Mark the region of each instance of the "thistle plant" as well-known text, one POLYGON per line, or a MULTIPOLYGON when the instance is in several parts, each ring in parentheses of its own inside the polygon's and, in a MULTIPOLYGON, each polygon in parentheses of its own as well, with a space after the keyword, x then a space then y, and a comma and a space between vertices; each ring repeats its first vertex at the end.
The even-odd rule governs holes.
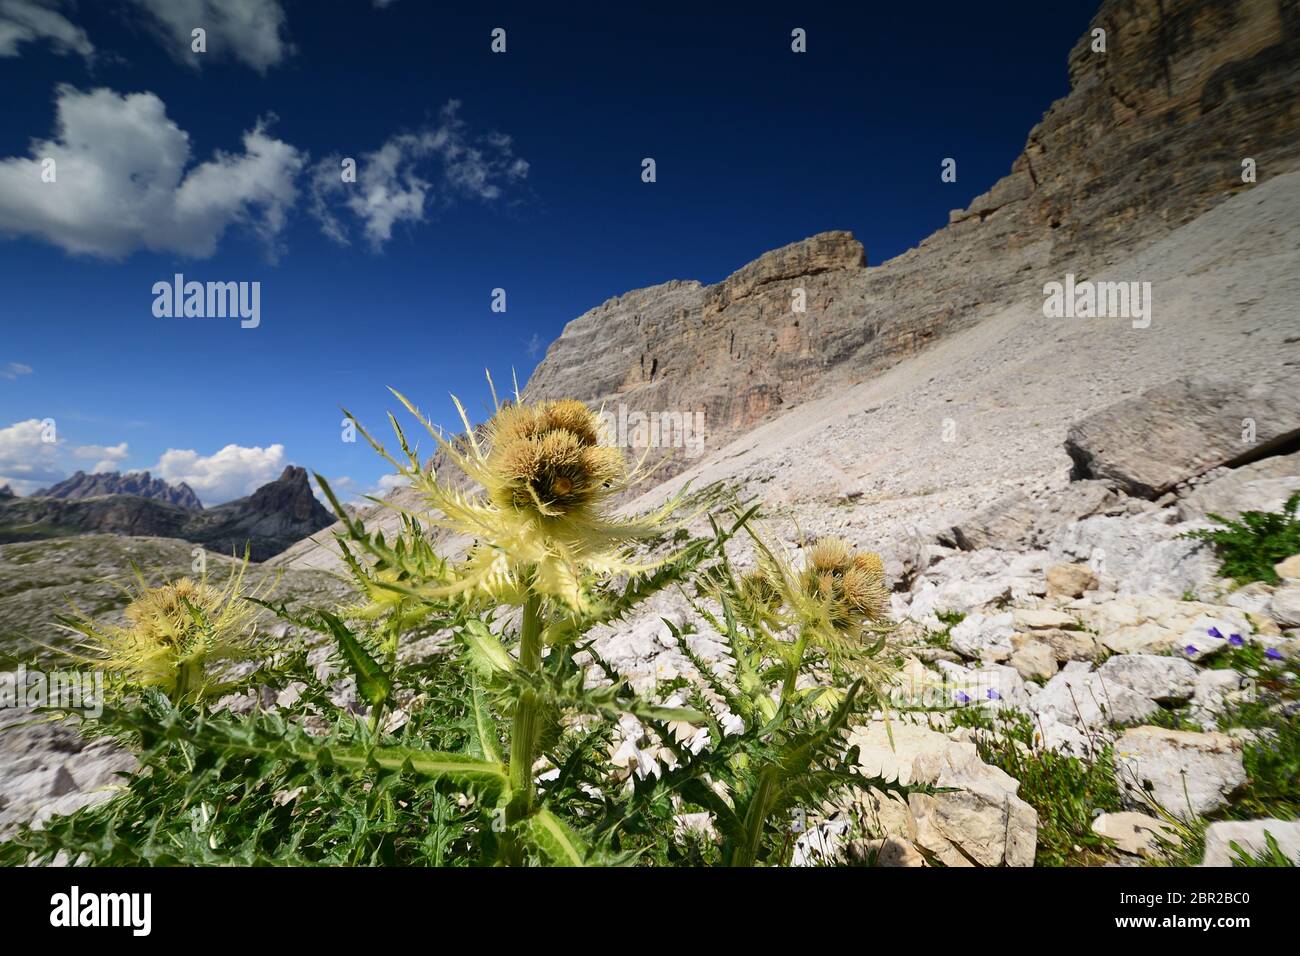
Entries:
MULTIPOLYGON (((731 766, 735 790, 731 807, 714 805, 716 815, 727 822, 723 863, 747 867, 767 857, 769 862, 783 862, 789 844, 769 846, 773 822, 783 813, 821 801, 838 790, 864 784, 856 769, 856 750, 846 745, 848 719, 875 699, 876 690, 893 673, 884 655, 892 628, 882 560, 876 553, 855 551, 840 539, 826 538, 812 545, 801 568, 784 552, 748 530, 758 558, 756 570, 738 577, 727 564, 710 595, 723 608, 720 619, 699 603, 695 609, 728 639, 733 665, 731 681, 723 681, 704 661, 694 660, 731 711, 756 728, 757 748, 731 766)), ((897 791, 896 783, 876 780, 871 785, 897 791)))
POLYGON ((127 693, 155 687, 175 703, 201 701, 221 696, 235 685, 223 678, 223 668, 267 654, 270 648, 255 626, 256 607, 245 599, 243 582, 248 560, 244 560, 220 589, 201 579, 182 578, 151 587, 138 572, 122 624, 99 624, 85 615, 63 621, 66 628, 83 636, 77 658, 84 665, 103 669, 119 692, 127 693))
POLYGON ((409 480, 421 503, 402 512, 397 534, 368 530, 316 476, 343 523, 337 545, 357 588, 357 599, 340 607, 297 610, 190 583, 149 595, 120 629, 86 623, 83 633, 137 690, 104 710, 100 728, 134 746, 143 769, 118 797, 17 836, 0 850, 6 862, 47 862, 64 853, 96 863, 602 864, 778 864, 789 860, 789 833, 779 822, 794 809, 815 809, 848 787, 896 785, 860 776, 848 722, 873 704, 888 638, 887 591, 879 558, 834 542, 820 542, 801 567, 752 531, 755 503, 707 514, 708 533, 693 537, 684 529, 719 503, 719 489, 682 493, 645 515, 623 515, 615 503, 646 472, 605 441, 599 417, 577 401, 522 402, 517 395, 475 429, 460 408, 465 434, 448 439, 398 395, 434 438, 438 452, 427 464, 391 415, 400 454, 394 456, 359 425, 367 440, 409 480), (724 638, 732 667, 719 669, 691 652, 688 626, 669 625, 698 674, 642 693, 601 654, 598 636, 642 611, 646 600, 673 587, 724 638), (332 671, 309 667, 301 653, 258 671, 259 699, 281 701, 237 714, 190 706, 220 691, 219 663, 266 646, 242 628, 258 604, 333 643, 332 671), (659 756, 648 774, 613 766, 609 757, 630 722, 659 756), (678 814, 707 811, 720 839, 681 840, 678 814), (728 548, 748 538, 759 564, 747 577, 733 574, 728 548))

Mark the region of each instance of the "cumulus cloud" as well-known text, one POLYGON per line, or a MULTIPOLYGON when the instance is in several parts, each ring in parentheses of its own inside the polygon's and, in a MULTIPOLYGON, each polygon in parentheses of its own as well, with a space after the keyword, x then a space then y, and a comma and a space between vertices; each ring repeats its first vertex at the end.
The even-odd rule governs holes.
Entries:
POLYGON ((29 494, 41 487, 63 480, 75 469, 93 473, 118 471, 121 463, 130 455, 127 442, 111 445, 88 444, 70 448, 58 435, 56 424, 51 420, 28 419, 0 429, 0 485, 9 484, 20 494, 29 494))
POLYGON ((306 162, 305 154, 269 135, 262 122, 244 134, 242 153, 217 152, 213 159, 188 169, 191 155, 189 136, 167 117, 164 103, 152 93, 119 94, 104 87, 85 93, 64 84, 57 91, 55 135, 32 145, 30 157, 0 159, 0 234, 34 236, 70 252, 119 259, 141 248, 200 258, 212 256, 222 235, 234 224, 248 226, 272 247, 296 198, 295 180, 306 162), (54 182, 43 182, 44 160, 53 160, 54 182))
POLYGON ((32 367, 22 363, 10 361, 0 368, 0 378, 12 381, 17 379, 22 376, 32 374, 33 370, 32 367))
POLYGON ((94 48, 84 31, 65 17, 58 9, 65 5, 59 0, 0 0, 0 57, 19 56, 21 45, 47 39, 56 51, 64 54, 74 52, 88 58, 93 54, 94 48))
POLYGON ((525 179, 530 165, 514 154, 511 137, 496 131, 474 137, 459 114, 460 102, 452 99, 440 111, 438 125, 393 136, 377 150, 362 155, 356 168, 356 182, 343 182, 341 155, 326 157, 314 167, 311 186, 312 210, 326 236, 342 244, 350 243, 349 230, 343 219, 355 220, 372 250, 378 251, 390 240, 396 224, 424 222, 433 208, 467 197, 487 201, 498 200, 507 188, 525 179))
POLYGON ((73 455, 80 459, 94 459, 96 462, 90 470, 91 473, 111 472, 119 470, 120 462, 126 459, 129 454, 127 441, 114 446, 93 445, 85 445, 74 448, 73 455))
POLYGON ((229 444, 212 455, 204 456, 193 450, 168 449, 151 471, 173 485, 183 481, 191 487, 205 505, 212 505, 250 494, 259 487, 277 478, 287 464, 282 443, 263 448, 258 446, 250 447, 229 444))
POLYGON ((408 486, 410 483, 410 479, 404 475, 394 473, 381 476, 373 493, 376 497, 386 497, 389 493, 397 488, 408 486))
POLYGON ((28 419, 0 429, 0 485, 8 484, 19 494, 29 494, 41 487, 64 478, 67 474, 61 442, 46 440, 56 436, 41 419, 28 419))
POLYGON ((280 0, 132 0, 147 13, 161 40, 177 60, 199 67, 207 57, 233 57, 261 73, 279 63, 293 51, 284 33, 286 16, 280 0), (192 31, 197 28, 206 30, 206 53, 192 52, 192 31))

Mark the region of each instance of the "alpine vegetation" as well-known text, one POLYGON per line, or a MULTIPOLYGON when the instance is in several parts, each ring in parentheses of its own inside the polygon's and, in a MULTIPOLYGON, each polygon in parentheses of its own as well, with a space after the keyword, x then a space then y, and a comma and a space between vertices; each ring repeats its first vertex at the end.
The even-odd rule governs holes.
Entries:
POLYGON ((826 538, 800 563, 759 531, 757 504, 739 502, 718 488, 676 494, 648 514, 622 515, 614 499, 648 472, 612 444, 601 416, 574 399, 523 403, 517 394, 484 423, 448 440, 399 395, 439 449, 427 464, 394 416, 395 455, 358 424, 357 428, 412 486, 422 504, 404 509, 396 537, 367 529, 317 476, 344 525, 337 538, 356 591, 344 605, 295 610, 243 591, 239 575, 223 591, 189 579, 138 589, 121 626, 72 623, 87 640, 84 659, 112 675, 110 701, 92 727, 135 751, 141 768, 112 800, 21 831, 0 847, 0 862, 43 863, 63 854, 94 864, 218 863, 480 865, 782 865, 791 861, 798 832, 790 823, 855 790, 908 791, 891 780, 864 776, 847 727, 878 706, 892 673, 888 592, 880 557, 826 538), (686 596, 692 618, 668 626, 699 678, 638 688, 599 652, 599 634, 620 627, 657 595, 671 591, 686 596), (258 606, 280 614, 297 637, 270 640, 255 624, 258 606), (728 657, 707 662, 694 648, 702 630, 715 632, 728 657), (643 755, 632 769, 612 758, 629 741, 643 755), (333 646, 327 660, 312 648, 324 640, 333 646), (742 554, 753 567, 744 573, 732 565, 742 554))

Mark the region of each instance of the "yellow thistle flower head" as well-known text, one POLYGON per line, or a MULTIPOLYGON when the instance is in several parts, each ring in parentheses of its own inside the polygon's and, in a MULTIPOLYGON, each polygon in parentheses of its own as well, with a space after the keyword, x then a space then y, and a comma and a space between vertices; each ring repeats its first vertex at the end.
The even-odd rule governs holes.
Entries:
POLYGON ((663 562, 634 563, 626 552, 634 542, 658 536, 670 527, 683 498, 680 493, 650 515, 628 519, 612 514, 612 499, 645 476, 639 467, 628 469, 621 450, 604 442, 606 430, 600 417, 582 402, 571 399, 526 403, 521 400, 498 406, 492 418, 477 431, 456 401, 466 433, 458 439, 446 440, 404 396, 394 393, 432 434, 448 458, 480 491, 465 490, 463 482, 445 481, 411 455, 411 464, 398 466, 430 506, 430 514, 414 515, 474 539, 465 560, 453 569, 452 581, 427 592, 430 596, 464 594, 522 606, 529 594, 555 599, 576 612, 589 608, 588 586, 598 577, 646 571, 663 562))
POLYGON ((257 609, 242 597, 243 564, 222 588, 185 578, 149 588, 140 577, 124 612, 125 624, 99 625, 84 616, 70 626, 84 636, 82 662, 105 669, 128 688, 157 687, 175 701, 202 698, 213 684, 212 665, 244 659, 256 653, 262 646, 252 626, 257 609))
POLYGON ((620 450, 600 443, 602 422, 584 404, 573 399, 529 405, 513 405, 502 408, 489 423, 486 431, 490 449, 486 463, 496 481, 489 490, 497 507, 535 511, 539 517, 561 517, 575 514, 597 503, 627 473, 620 450))
POLYGON ((875 660, 893 626, 889 616, 889 593, 882 560, 877 553, 856 551, 840 538, 823 538, 810 547, 802 568, 798 568, 786 553, 767 544, 754 534, 759 556, 759 572, 765 584, 742 584, 742 594, 765 587, 776 591, 784 611, 779 618, 782 626, 799 631, 811 645, 820 649, 833 664, 854 675, 876 682, 883 676, 885 668, 875 660))
POLYGON ((885 581, 883 562, 879 555, 871 552, 854 552, 845 541, 837 538, 820 539, 810 550, 801 579, 803 595, 821 604, 825 620, 840 629, 850 628, 864 621, 877 622, 888 618, 889 594, 885 581))

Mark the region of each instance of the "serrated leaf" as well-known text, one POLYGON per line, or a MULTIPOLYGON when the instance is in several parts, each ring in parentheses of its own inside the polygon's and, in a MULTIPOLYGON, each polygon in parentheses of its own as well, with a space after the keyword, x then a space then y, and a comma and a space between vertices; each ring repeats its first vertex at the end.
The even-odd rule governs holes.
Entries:
POLYGON ((547 809, 541 808, 519 823, 526 841, 541 853, 553 866, 581 867, 586 865, 588 849, 579 836, 547 809))
POLYGON ((467 621, 460 634, 475 665, 486 675, 498 672, 506 673, 515 669, 515 661, 498 637, 492 633, 481 620, 472 619, 467 621))
POLYGON ((382 705, 390 699, 393 689, 391 680, 383 668, 369 653, 341 620, 329 612, 322 610, 317 613, 336 639, 356 679, 358 694, 371 705, 377 707, 382 705))

